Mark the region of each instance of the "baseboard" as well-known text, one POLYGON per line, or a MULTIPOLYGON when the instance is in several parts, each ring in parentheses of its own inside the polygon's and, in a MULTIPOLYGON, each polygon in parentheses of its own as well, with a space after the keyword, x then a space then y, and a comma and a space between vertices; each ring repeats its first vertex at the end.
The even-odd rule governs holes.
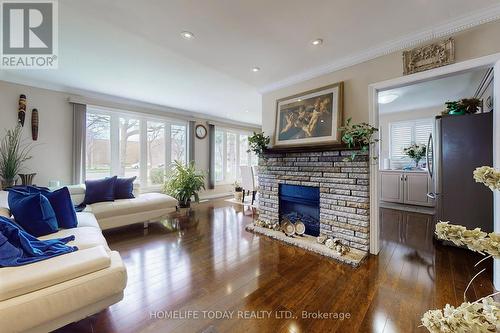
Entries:
POLYGON ((225 198, 233 196, 233 193, 231 192, 224 192, 226 193, 221 193, 206 195, 206 196, 204 195, 200 196, 200 201, 208 201, 218 199, 225 198))

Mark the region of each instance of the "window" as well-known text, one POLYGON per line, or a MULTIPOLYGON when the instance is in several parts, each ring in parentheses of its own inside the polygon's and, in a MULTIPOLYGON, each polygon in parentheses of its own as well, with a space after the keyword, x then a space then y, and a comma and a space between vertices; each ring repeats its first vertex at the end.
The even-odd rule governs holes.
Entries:
POLYGON ((159 185, 164 182, 166 155, 165 131, 167 126, 164 122, 148 121, 147 126, 147 149, 148 157, 147 155, 148 183, 150 185, 159 185))
POLYGON ((141 166, 140 159, 141 148, 140 139, 140 121, 136 119, 120 118, 119 125, 119 158, 120 164, 118 176, 130 178, 135 176, 140 179, 140 170, 141 166))
POLYGON ((234 130, 220 128, 216 128, 215 137, 215 177, 217 182, 222 183, 232 183, 240 178, 240 166, 249 165, 256 165, 258 161, 257 157, 252 153, 248 153, 248 133, 234 130))
POLYGON ((392 160, 409 161, 408 157, 404 154, 403 149, 414 143, 427 145, 428 143, 429 136, 433 131, 433 119, 421 119, 409 121, 390 123, 390 157, 392 160))
POLYGON ((87 146, 86 151, 86 179, 96 179, 105 177, 110 175, 111 167, 111 155, 110 132, 111 117, 107 115, 95 114, 87 113, 86 136, 86 142, 87 146))
POLYGON ((166 169, 174 159, 186 163, 187 151, 187 124, 183 122, 176 122, 160 118, 156 118, 140 115, 131 115, 124 112, 104 110, 96 108, 87 108, 87 126, 86 179, 95 179, 115 175, 123 177, 131 177, 136 176, 142 186, 157 186, 163 183, 166 169))
POLYGON ((181 161, 186 161, 186 126, 180 125, 171 125, 171 162, 176 160, 181 161))

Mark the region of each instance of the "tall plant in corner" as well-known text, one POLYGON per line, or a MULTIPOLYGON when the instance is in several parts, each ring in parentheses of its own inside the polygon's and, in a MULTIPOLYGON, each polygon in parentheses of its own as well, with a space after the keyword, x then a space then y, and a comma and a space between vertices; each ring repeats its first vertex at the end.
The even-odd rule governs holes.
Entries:
POLYGON ((22 169, 24 162, 32 158, 30 154, 32 146, 27 143, 23 143, 22 136, 22 127, 18 125, 13 129, 7 130, 5 135, 0 142, 0 176, 2 179, 2 187, 10 187, 15 185, 15 180, 18 174, 22 169))
POLYGON ((194 197, 195 202, 199 202, 199 196, 198 192, 205 188, 205 175, 202 173, 196 170, 194 162, 191 162, 187 165, 179 161, 174 161, 170 170, 167 175, 167 180, 164 186, 164 192, 170 195, 178 200, 179 206, 181 208, 190 208, 191 198, 194 197))
MULTIPOLYGON (((352 118, 348 118, 345 125, 337 129, 342 133, 342 141, 347 144, 348 148, 360 148, 364 152, 368 152, 371 145, 379 141, 379 138, 373 138, 373 136, 378 130, 378 129, 364 122, 359 124, 352 124, 352 118)), ((349 158, 353 161, 356 156, 356 153, 354 151, 349 158)))

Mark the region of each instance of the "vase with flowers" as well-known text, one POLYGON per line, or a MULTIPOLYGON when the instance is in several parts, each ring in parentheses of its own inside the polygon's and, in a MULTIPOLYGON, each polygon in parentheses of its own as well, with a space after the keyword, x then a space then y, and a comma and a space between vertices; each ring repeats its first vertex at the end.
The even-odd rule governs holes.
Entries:
POLYGON ((412 159, 415 163, 415 168, 418 168, 420 160, 425 156, 426 152, 426 145, 424 144, 418 144, 414 143, 409 146, 403 149, 403 153, 412 159))

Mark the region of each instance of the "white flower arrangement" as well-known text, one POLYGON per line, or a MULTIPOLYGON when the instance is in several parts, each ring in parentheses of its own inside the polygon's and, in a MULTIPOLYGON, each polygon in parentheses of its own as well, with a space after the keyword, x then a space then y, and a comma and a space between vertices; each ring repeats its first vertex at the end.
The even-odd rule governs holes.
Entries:
POLYGON ((488 187, 493 191, 496 190, 500 190, 500 172, 491 167, 483 166, 478 168, 473 172, 474 178, 476 182, 482 183, 488 187))
POLYGON ((418 144, 414 143, 409 146, 403 149, 403 153, 415 161, 416 165, 418 166, 419 161, 424 157, 426 153, 426 149, 427 149, 425 144, 418 144))
POLYGON ((431 310, 426 312, 422 319, 422 324, 432 333, 486 333, 497 332, 500 328, 500 312, 499 303, 495 302, 491 297, 486 297, 472 303, 465 302, 456 308, 447 304, 443 310, 431 310))
MULTIPOLYGON (((426 311, 421 320, 423 326, 427 328, 430 333, 459 333, 474 332, 483 333, 496 332, 500 331, 500 303, 493 300, 492 296, 499 294, 500 292, 489 295, 471 303, 466 301, 466 293, 475 278, 482 273, 486 269, 483 269, 472 278, 467 287, 464 293, 464 302, 456 308, 448 304, 443 309, 426 311)), ((500 233, 485 233, 479 228, 469 230, 462 226, 440 221, 442 222, 437 223, 435 233, 439 239, 450 241, 459 246, 465 246, 471 250, 488 256, 481 260, 477 265, 484 260, 491 257, 500 258, 500 233)), ((500 172, 490 167, 483 166, 474 170, 474 179, 478 182, 483 184, 492 190, 500 190, 500 172)))

